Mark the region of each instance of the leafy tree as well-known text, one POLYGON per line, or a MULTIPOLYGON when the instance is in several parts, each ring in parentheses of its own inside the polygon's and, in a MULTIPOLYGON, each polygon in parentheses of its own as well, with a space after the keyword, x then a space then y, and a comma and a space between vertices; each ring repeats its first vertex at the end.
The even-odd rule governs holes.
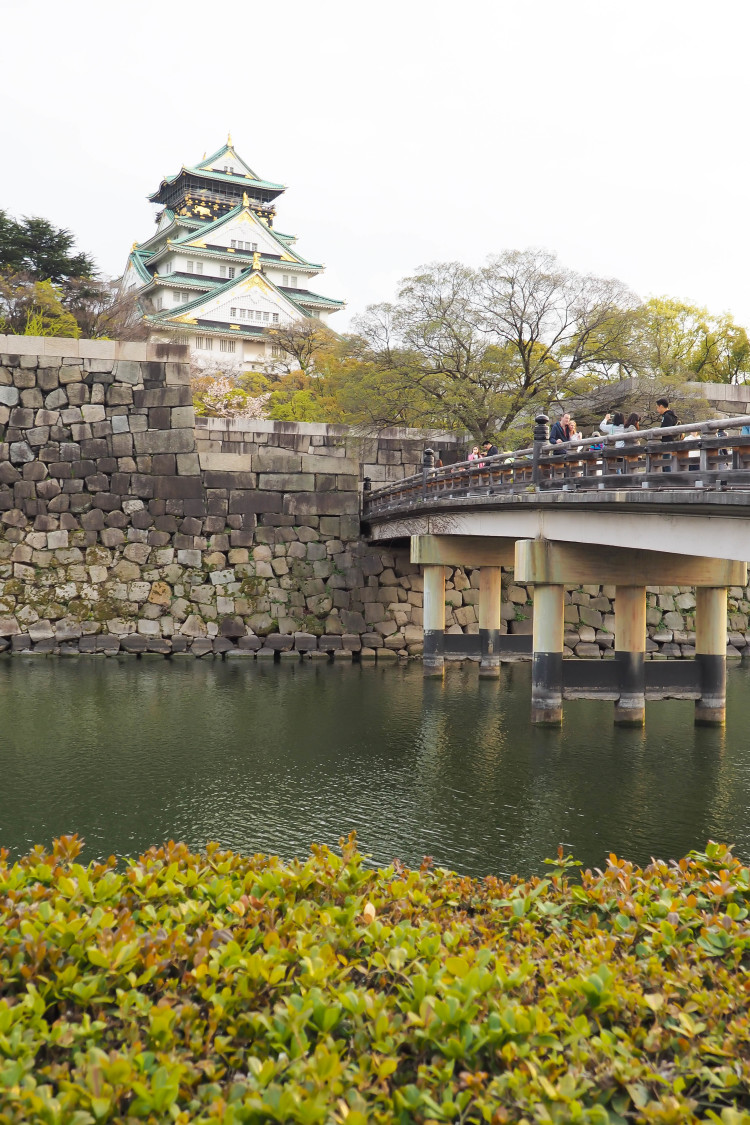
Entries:
POLYGON ((91 277, 96 273, 93 258, 86 253, 73 253, 74 237, 70 232, 62 228, 57 228, 47 220, 39 217, 24 218, 19 222, 0 209, 0 271, 26 274, 37 280, 50 281, 55 284, 64 284, 72 278, 91 277))
POLYGON ((53 336, 73 338, 80 338, 81 330, 74 315, 64 307, 59 290, 49 281, 38 281, 23 275, 0 275, 0 332, 15 335, 53 336))
POLYGON ((660 378, 735 383, 745 382, 750 372, 750 343, 745 329, 735 323, 730 315, 715 316, 709 313, 707 309, 665 297, 657 297, 645 302, 640 311, 640 318, 632 348, 632 369, 640 374, 660 378))

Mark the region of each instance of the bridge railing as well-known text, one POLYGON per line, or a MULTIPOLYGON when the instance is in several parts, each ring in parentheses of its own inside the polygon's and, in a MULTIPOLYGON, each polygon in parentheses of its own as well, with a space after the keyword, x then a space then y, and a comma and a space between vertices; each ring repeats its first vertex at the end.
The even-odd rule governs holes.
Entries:
POLYGON ((633 488, 711 490, 733 489, 750 490, 750 414, 698 423, 598 436, 556 445, 547 442, 523 449, 511 450, 439 468, 425 467, 421 472, 364 494, 364 518, 396 509, 456 499, 528 492, 629 489, 633 488))

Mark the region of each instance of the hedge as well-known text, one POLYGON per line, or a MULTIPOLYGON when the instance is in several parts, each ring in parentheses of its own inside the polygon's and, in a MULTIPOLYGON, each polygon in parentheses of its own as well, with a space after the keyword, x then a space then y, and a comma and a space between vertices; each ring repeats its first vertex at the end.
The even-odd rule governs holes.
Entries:
POLYGON ((582 872, 561 852, 545 879, 472 879, 431 867, 370 869, 352 837, 341 841, 341 854, 316 846, 305 863, 264 855, 245 857, 212 845, 198 855, 173 842, 131 860, 79 864, 80 840, 67 836, 14 862, 0 851, 0 1122, 87 1125, 94 1122, 263 1123, 520 1122, 537 1123, 750 1123, 749 944, 750 871, 723 845, 711 844, 677 863, 654 861, 645 870, 611 855, 604 871, 582 872))

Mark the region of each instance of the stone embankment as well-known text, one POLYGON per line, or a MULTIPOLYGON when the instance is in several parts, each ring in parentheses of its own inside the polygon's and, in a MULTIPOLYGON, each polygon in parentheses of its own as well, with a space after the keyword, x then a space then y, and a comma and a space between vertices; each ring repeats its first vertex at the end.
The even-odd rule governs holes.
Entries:
MULTIPOLYGON (((0 337, 0 650, 31 653, 136 653, 210 655, 385 659, 422 653, 422 578, 405 544, 389 549, 371 545, 359 534, 360 490, 367 476, 375 486, 416 472, 425 444, 455 454, 456 437, 432 431, 386 430, 368 436, 340 426, 225 419, 195 419, 190 394, 187 349, 167 345, 0 337)), ((568 655, 605 656, 613 650, 613 588, 586 587, 566 593, 566 644, 568 655)), ((656 656, 692 656, 694 596, 690 589, 649 590, 649 652, 656 656)), ((478 632, 478 572, 456 570, 446 573, 447 628, 453 632, 478 632)), ((514 585, 511 572, 504 579, 503 628, 517 633, 530 630, 531 590, 514 585)), ((735 653, 748 645, 749 590, 730 590, 730 642, 735 653)))

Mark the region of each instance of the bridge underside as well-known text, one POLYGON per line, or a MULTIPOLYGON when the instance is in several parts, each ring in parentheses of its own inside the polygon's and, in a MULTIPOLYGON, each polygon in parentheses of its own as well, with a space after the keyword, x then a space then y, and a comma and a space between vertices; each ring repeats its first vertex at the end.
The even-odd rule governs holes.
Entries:
POLYGON ((459 503, 415 505, 408 513, 380 513, 371 517, 370 530, 372 540, 381 541, 420 535, 496 538, 508 540, 531 539, 644 550, 676 555, 742 560, 750 559, 750 493, 704 493, 629 491, 613 492, 524 494, 498 498, 467 498, 459 503))

